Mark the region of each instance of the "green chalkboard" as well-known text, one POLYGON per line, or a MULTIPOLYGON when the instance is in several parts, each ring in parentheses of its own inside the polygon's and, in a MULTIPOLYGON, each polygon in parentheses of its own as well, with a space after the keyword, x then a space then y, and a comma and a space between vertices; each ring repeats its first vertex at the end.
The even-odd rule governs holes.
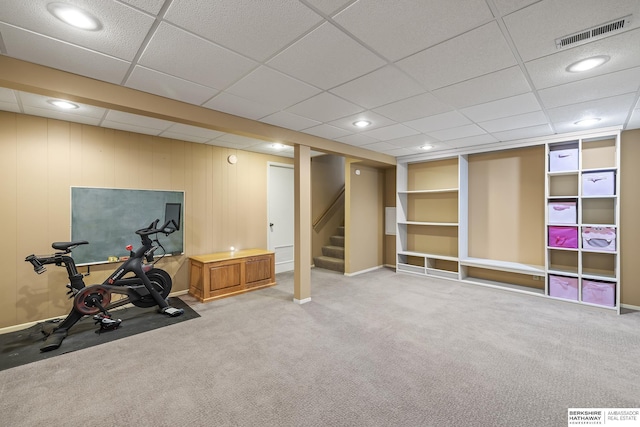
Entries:
MULTIPOLYGON (((167 203, 179 203, 184 208, 184 192, 176 191, 136 190, 80 187, 71 187, 71 240, 85 240, 90 243, 73 249, 73 257, 77 265, 102 263, 107 262, 109 256, 128 256, 129 252, 124 248, 130 243, 135 249, 141 245, 140 237, 134 231, 148 226, 156 219, 160 219, 159 226, 165 222, 165 207, 167 203)), ((161 233, 156 236, 168 254, 179 254, 184 252, 183 224, 179 224, 181 229, 167 236, 161 233)), ((160 255, 162 250, 160 248, 155 255, 160 255)), ((180 220, 183 222, 184 210, 180 220)))

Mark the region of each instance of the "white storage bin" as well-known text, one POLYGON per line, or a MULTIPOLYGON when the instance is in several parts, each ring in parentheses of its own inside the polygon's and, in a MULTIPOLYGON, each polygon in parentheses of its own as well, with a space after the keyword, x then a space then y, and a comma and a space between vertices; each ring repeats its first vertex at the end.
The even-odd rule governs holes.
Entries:
POLYGON ((616 251, 616 229, 609 227, 582 227, 582 248, 587 250, 606 251, 616 251))
POLYGON ((579 160, 579 153, 577 148, 566 148, 568 149, 551 150, 549 153, 549 172, 570 171, 578 170, 579 160))
POLYGON ((577 215, 576 202, 548 202, 548 222, 551 224, 577 224, 577 215))
POLYGON ((603 172, 585 172, 582 176, 582 196, 598 196, 615 195, 615 175, 613 171, 605 171, 603 172))

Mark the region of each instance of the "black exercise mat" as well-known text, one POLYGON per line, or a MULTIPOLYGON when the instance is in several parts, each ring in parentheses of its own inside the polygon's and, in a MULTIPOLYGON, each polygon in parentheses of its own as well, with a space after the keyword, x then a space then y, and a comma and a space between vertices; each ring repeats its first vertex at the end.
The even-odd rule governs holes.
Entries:
POLYGON ((41 352, 40 348, 44 345, 44 338, 43 329, 49 330, 57 324, 53 321, 39 323, 29 328, 14 332, 0 335, 0 371, 11 368, 97 345, 189 320, 200 316, 184 302, 178 298, 170 298, 169 302, 172 307, 184 309, 184 315, 173 317, 158 313, 157 307, 147 308, 130 307, 110 312, 114 317, 123 321, 117 330, 98 332, 99 326, 95 324, 92 316, 86 316, 73 326, 59 348, 46 352, 41 352))

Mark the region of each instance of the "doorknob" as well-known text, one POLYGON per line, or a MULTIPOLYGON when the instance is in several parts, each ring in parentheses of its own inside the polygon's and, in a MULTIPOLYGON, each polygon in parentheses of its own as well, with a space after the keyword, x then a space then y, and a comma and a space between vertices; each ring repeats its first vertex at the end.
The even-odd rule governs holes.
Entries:
POLYGON ((272 227, 274 226, 274 223, 270 223, 269 226, 272 227))

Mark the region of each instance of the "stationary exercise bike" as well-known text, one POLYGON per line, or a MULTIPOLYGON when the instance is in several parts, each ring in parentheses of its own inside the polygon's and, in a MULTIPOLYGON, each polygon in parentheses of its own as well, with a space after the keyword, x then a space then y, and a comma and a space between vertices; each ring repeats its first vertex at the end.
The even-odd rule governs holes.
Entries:
POLYGON ((131 245, 127 246, 131 256, 122 264, 101 284, 85 286, 83 274, 79 273, 71 255, 72 249, 89 243, 87 241, 57 242, 52 243, 52 248, 59 251, 51 255, 39 256, 31 254, 24 261, 31 262, 36 273, 41 274, 46 271, 45 265, 52 264, 66 268, 70 282, 67 286, 73 302, 71 310, 65 319, 49 333, 43 331, 47 337, 40 351, 45 352, 59 348, 71 327, 85 316, 94 316, 95 323, 100 325, 100 331, 117 329, 122 321, 112 317, 108 310, 131 303, 137 307, 149 308, 157 305, 160 313, 173 317, 182 315, 185 310, 169 306, 167 301, 172 285, 171 275, 153 265, 160 259, 154 261, 154 252, 159 248, 164 249, 156 237, 152 240, 150 236, 162 233, 168 236, 179 229, 179 224, 174 220, 169 220, 158 229, 158 218, 146 228, 135 231, 141 238, 142 246, 134 251, 131 245), (120 299, 112 300, 112 294, 123 295, 120 299))

